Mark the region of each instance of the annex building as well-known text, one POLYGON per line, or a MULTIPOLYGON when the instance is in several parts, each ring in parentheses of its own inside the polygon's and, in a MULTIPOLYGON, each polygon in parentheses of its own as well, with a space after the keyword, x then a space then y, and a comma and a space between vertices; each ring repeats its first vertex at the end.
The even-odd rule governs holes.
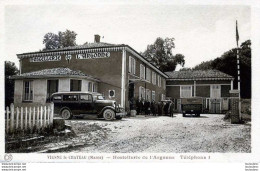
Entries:
POLYGON ((166 95, 166 79, 168 76, 146 60, 144 57, 129 46, 124 44, 112 44, 100 42, 100 36, 95 34, 94 43, 88 43, 83 45, 52 50, 17 54, 20 62, 20 74, 13 77, 15 81, 14 104, 18 106, 27 103, 45 104, 53 93, 60 91, 80 91, 99 92, 107 99, 115 100, 123 107, 129 110, 129 100, 135 98, 158 101, 165 99, 166 95))
POLYGON ((180 113, 181 109, 181 98, 199 97, 203 97, 203 107, 204 113, 221 113, 225 112, 230 109, 230 95, 229 90, 233 90, 233 82, 234 78, 231 76, 217 70, 207 70, 205 71, 199 70, 195 71, 182 71, 166 72, 167 76, 168 74, 166 93, 167 97, 174 99, 175 103, 175 110, 180 113))

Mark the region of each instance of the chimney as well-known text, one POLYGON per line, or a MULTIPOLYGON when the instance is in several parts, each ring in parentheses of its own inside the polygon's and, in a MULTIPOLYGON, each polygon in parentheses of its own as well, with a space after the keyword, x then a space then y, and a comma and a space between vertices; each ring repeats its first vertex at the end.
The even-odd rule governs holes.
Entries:
POLYGON ((94 34, 94 43, 100 43, 100 36, 96 34, 95 36, 94 34))

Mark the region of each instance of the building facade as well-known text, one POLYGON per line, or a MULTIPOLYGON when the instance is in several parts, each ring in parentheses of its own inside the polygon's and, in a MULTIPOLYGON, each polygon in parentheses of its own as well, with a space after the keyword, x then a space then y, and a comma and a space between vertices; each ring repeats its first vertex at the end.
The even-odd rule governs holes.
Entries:
POLYGON ((123 44, 117 45, 100 42, 100 37, 95 35, 95 42, 77 46, 52 50, 19 54, 17 56, 20 62, 20 75, 13 77, 15 80, 15 89, 14 104, 30 103, 38 103, 43 104, 47 102, 51 94, 58 91, 94 91, 103 94, 106 99, 116 100, 122 107, 129 109, 129 100, 138 98, 151 101, 152 100, 159 101, 165 98, 166 94, 166 78, 169 77, 147 61, 144 57, 129 46, 123 44))
POLYGON ((183 71, 165 72, 169 77, 167 80, 166 91, 167 97, 174 100, 175 104, 175 108, 176 112, 181 112, 181 98, 199 97, 203 97, 203 111, 206 113, 223 113, 229 109, 230 101, 230 97, 229 90, 233 90, 233 82, 234 78, 231 76, 216 70, 209 70, 205 71, 183 71))

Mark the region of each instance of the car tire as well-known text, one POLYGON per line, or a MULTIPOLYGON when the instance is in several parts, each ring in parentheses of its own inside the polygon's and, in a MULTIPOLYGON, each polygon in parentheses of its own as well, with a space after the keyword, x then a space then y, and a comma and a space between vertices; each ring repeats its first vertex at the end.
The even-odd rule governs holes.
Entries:
POLYGON ((68 109, 66 108, 62 110, 61 113, 61 117, 66 120, 68 120, 72 118, 72 112, 68 109))
POLYGON ((197 117, 200 117, 200 113, 199 114, 198 112, 197 117))
POLYGON ((183 117, 185 117, 187 115, 183 113, 183 117))
POLYGON ((103 118, 106 120, 110 121, 114 119, 115 119, 115 112, 111 109, 108 109, 104 110, 103 114, 103 118))

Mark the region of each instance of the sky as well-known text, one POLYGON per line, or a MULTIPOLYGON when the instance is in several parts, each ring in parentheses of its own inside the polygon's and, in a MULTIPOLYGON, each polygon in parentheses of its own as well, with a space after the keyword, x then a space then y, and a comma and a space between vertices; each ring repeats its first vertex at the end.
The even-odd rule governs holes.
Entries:
MULTIPOLYGON (((77 33, 77 37, 76 41, 78 45, 88 42, 94 42, 94 34, 98 34, 102 37, 101 42, 120 44, 127 44, 139 52, 144 51, 148 44, 153 44, 157 37, 173 37, 176 46, 173 50, 173 54, 182 53, 185 57, 185 67, 192 67, 202 62, 220 57, 224 52, 236 47, 235 26, 235 21, 238 20, 238 27, 240 39, 240 43, 250 38, 251 23, 250 22, 250 6, 245 6, 223 5, 219 6, 215 5, 171 5, 123 4, 89 5, 9 5, 5 7, 4 22, 5 31, 4 36, 4 52, 5 60, 14 61, 18 67, 19 63, 16 54, 37 51, 44 48, 43 37, 48 32, 58 33, 58 31, 72 30, 77 33)), ((177 70, 181 68, 177 66, 177 70)))

